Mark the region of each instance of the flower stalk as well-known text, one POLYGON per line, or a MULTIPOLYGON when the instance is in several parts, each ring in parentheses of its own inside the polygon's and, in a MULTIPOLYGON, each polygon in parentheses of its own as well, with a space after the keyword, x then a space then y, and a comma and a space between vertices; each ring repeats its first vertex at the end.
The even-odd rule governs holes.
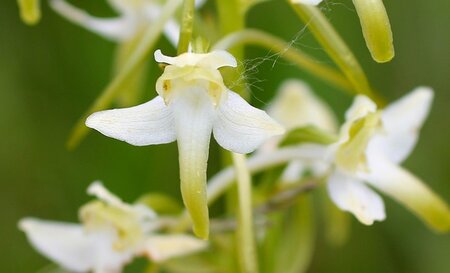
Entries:
POLYGON ((188 52, 189 49, 189 45, 192 39, 193 28, 194 22, 195 4, 195 0, 184 0, 182 12, 181 25, 179 40, 178 49, 178 53, 179 55, 183 53, 188 52))
POLYGON ((233 161, 235 170, 237 175, 238 193, 238 226, 237 231, 238 257, 242 273, 258 273, 258 266, 256 254, 256 247, 253 223, 252 198, 251 179, 250 173, 246 165, 246 159, 245 155, 233 153, 233 161))

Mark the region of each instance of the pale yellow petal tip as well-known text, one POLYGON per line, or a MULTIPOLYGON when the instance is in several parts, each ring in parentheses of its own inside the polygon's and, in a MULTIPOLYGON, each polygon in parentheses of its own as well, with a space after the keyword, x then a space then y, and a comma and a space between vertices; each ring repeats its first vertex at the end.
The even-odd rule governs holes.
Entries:
POLYGON ((23 22, 28 25, 33 26, 31 25, 35 25, 40 22, 41 17, 40 0, 17 0, 18 3, 20 11, 20 16, 23 22))

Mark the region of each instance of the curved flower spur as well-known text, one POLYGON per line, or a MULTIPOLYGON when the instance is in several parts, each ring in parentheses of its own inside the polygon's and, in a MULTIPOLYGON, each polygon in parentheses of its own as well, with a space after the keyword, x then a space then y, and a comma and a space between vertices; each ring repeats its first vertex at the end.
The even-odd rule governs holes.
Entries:
POLYGON ((237 63, 234 57, 226 51, 215 51, 205 54, 185 53, 176 57, 164 56, 159 50, 154 53, 156 61, 167 65, 162 75, 157 81, 156 85, 157 97, 146 103, 130 108, 108 110, 95 113, 88 117, 86 125, 108 136, 139 146, 168 143, 177 140, 179 152, 181 191, 184 202, 192 218, 194 232, 197 236, 207 239, 209 232, 209 222, 206 191, 206 173, 210 138, 212 132, 216 140, 224 149, 243 154, 252 152, 265 141, 273 136, 284 133, 284 129, 263 111, 253 107, 237 94, 229 89, 224 85, 222 76, 218 69, 225 66, 236 67, 237 63))

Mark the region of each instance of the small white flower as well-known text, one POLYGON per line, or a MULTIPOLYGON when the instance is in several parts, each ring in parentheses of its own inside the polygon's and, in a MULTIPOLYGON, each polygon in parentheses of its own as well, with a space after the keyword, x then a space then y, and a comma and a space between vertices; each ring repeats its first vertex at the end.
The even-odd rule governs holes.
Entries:
POLYGON ((399 165, 412 151, 417 141, 419 131, 428 114, 434 93, 431 89, 422 87, 416 89, 410 94, 382 110, 378 110, 375 104, 368 98, 364 96, 358 96, 346 114, 346 123, 342 126, 339 141, 330 147, 336 168, 333 174, 329 177, 328 186, 329 194, 338 207, 355 215, 360 222, 369 225, 376 221, 380 221, 385 219, 384 203, 380 196, 367 186, 367 183, 395 199, 420 217, 432 227, 440 231, 446 231, 450 229, 450 212, 446 203, 437 196, 421 181, 399 165))
POLYGON ((146 255, 154 261, 159 262, 178 256, 187 254, 204 249, 207 245, 205 242, 188 235, 159 235, 154 233, 159 224, 156 214, 148 208, 142 205, 129 205, 110 193, 98 182, 94 182, 88 189, 88 193, 96 196, 101 201, 92 201, 81 208, 80 213, 82 224, 76 224, 27 218, 23 219, 19 222, 20 229, 24 231, 32 245, 41 253, 65 269, 76 272, 117 273, 122 272, 122 268, 136 256, 146 255))
POLYGON ((122 140, 138 146, 167 143, 177 140, 179 151, 180 174, 183 199, 193 221, 195 234, 203 238, 208 237, 208 212, 206 198, 206 172, 210 138, 212 132, 216 140, 223 148, 238 153, 250 153, 266 140, 275 135, 283 134, 284 129, 264 112, 251 106, 237 94, 225 87, 222 77, 218 69, 225 66, 237 67, 236 60, 226 51, 217 51, 205 54, 186 53, 176 57, 165 57, 159 50, 154 53, 156 61, 167 64, 163 74, 156 83, 156 89, 159 95, 149 102, 130 108, 110 110, 94 113, 86 120, 86 125, 97 130, 107 136, 122 140))
MULTIPOLYGON (((125 41, 133 38, 146 28, 151 26, 157 19, 163 7, 163 1, 153 0, 108 0, 110 6, 120 15, 115 18, 100 18, 94 17, 82 10, 73 6, 64 0, 51 0, 50 3, 52 8, 61 15, 70 21, 83 27, 108 39, 115 41, 125 41)), ((172 18, 166 25, 164 31, 166 37, 175 47, 178 43, 179 27, 178 22, 172 18)), ((196 0, 197 7, 203 4, 206 0, 196 0)))
MULTIPOLYGON (((288 130, 294 129, 300 127, 311 125, 330 133, 336 133, 338 125, 334 114, 332 110, 328 105, 315 95, 307 84, 299 80, 286 80, 277 91, 277 95, 267 109, 268 114, 283 125, 288 130)), ((317 161, 311 162, 306 162, 297 160, 289 163, 282 175, 281 181, 290 183, 298 182, 303 172, 307 169, 312 170, 314 174, 321 174, 328 168, 329 164, 317 161)), ((282 137, 274 137, 265 143, 260 150, 263 152, 270 152, 276 149, 282 137)))

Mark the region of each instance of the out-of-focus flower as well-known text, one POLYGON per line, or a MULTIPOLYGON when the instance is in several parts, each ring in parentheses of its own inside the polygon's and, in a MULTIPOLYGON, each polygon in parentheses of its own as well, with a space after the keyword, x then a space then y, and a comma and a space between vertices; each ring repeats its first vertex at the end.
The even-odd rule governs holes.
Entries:
POLYGON ((428 114, 433 96, 433 90, 422 87, 414 90, 413 92, 382 110, 377 110, 375 103, 365 96, 358 96, 346 114, 346 121, 341 129, 339 141, 329 147, 336 167, 334 173, 329 177, 328 186, 329 194, 336 205, 343 210, 351 212, 364 224, 369 225, 376 221, 385 220, 385 210, 383 200, 367 184, 383 192, 399 202, 416 214, 437 231, 448 231, 450 227, 450 212, 447 204, 434 193, 418 178, 402 168, 399 164, 405 160, 412 151, 417 142, 419 131, 428 114))
POLYGON ((169 143, 177 140, 179 151, 181 190, 184 202, 190 213, 194 226, 194 230, 197 235, 205 239, 208 235, 208 225, 209 221, 206 194, 206 173, 210 139, 212 131, 217 142, 225 149, 239 153, 248 153, 253 151, 266 140, 272 136, 282 134, 285 130, 263 111, 253 107, 237 94, 225 87, 221 74, 218 69, 225 66, 236 67, 236 59, 226 51, 217 51, 205 54, 185 53, 176 57, 166 57, 159 51, 155 51, 155 60, 166 65, 163 75, 156 82, 156 89, 159 95, 149 102, 130 108, 110 110, 95 113, 87 119, 86 125, 99 131, 105 135, 139 146, 155 144, 169 143))
POLYGON ((158 217, 152 210, 143 205, 132 205, 125 203, 117 197, 109 192, 98 182, 94 182, 88 189, 88 193, 95 196, 99 199, 88 203, 80 209, 80 217, 82 224, 78 224, 41 220, 33 218, 26 218, 19 221, 19 226, 26 234, 31 244, 41 253, 65 269, 76 272, 115 273, 122 272, 122 268, 136 256, 146 256, 157 263, 177 256, 186 255, 206 248, 207 243, 191 236, 181 234, 177 235, 163 235, 155 233, 159 226, 158 217))
MULTIPOLYGON (((70 21, 83 27, 108 39, 115 41, 125 41, 131 39, 140 33, 145 29, 152 26, 163 8, 164 1, 154 0, 108 0, 110 6, 120 15, 115 18, 98 18, 90 15, 86 12, 70 4, 64 0, 51 0, 51 7, 61 15, 70 21)), ((176 46, 178 42, 179 29, 179 25, 176 20, 172 19, 167 24, 164 30, 164 34, 171 43, 176 46)), ((197 0, 195 5, 199 6, 203 4, 206 0, 197 0)))
MULTIPOLYGON (((308 85, 302 81, 298 80, 287 80, 282 84, 277 93, 277 95, 267 109, 268 114, 283 125, 288 130, 311 125, 332 134, 336 133, 338 125, 335 117, 330 107, 313 93, 308 85)), ((298 182, 302 173, 308 169, 312 170, 316 174, 323 173, 329 164, 322 162, 305 162, 297 160, 289 163, 283 174, 281 180, 284 182, 298 182)), ((270 152, 277 148, 281 137, 274 137, 266 142, 261 148, 261 152, 270 152)))

